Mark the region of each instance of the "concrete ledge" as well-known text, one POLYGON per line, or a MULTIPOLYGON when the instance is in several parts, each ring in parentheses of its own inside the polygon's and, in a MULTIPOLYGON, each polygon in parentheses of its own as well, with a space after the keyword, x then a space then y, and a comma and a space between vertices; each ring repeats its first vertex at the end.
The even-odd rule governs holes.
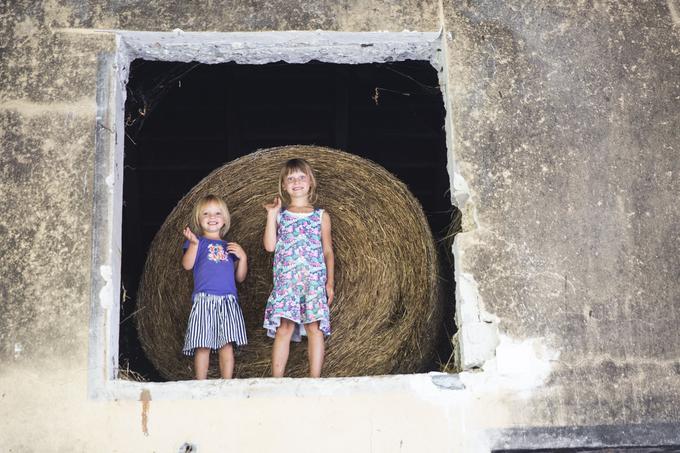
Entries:
POLYGON ((444 373, 432 372, 425 374, 331 378, 276 378, 234 379, 230 380, 214 379, 199 381, 177 381, 160 383, 117 380, 108 381, 91 395, 94 399, 111 400, 139 400, 143 392, 154 400, 244 399, 253 398, 346 396, 387 394, 396 392, 404 394, 411 393, 435 401, 441 401, 444 395, 450 395, 465 388, 458 376, 444 373))

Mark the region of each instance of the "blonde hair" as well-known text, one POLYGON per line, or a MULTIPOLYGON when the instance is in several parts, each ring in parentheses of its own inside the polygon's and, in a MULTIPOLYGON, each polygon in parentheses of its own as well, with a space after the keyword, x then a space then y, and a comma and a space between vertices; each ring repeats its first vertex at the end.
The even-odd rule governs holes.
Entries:
POLYGON ((224 214, 224 224, 220 230, 220 237, 224 238, 230 227, 230 214, 226 202, 220 197, 211 194, 203 197, 198 201, 194 207, 191 220, 193 222, 192 231, 198 231, 201 236, 204 233, 200 223, 200 215, 205 206, 211 203, 217 204, 224 214))
POLYGON ((296 171, 299 171, 305 174, 309 180, 309 191, 308 198, 310 203, 313 204, 317 201, 316 187, 317 187, 316 181, 312 167, 305 159, 299 158, 295 158, 287 161, 283 166, 280 173, 279 184, 279 195, 286 203, 290 203, 290 199, 284 189, 284 184, 288 175, 296 171))

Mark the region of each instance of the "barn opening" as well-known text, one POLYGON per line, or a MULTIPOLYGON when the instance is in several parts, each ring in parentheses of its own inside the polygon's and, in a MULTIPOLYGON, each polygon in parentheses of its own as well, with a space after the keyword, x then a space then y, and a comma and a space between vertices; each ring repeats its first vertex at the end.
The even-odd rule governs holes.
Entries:
MULTIPOLYGON (((281 62, 254 65, 229 63, 212 64, 157 61, 137 59, 130 64, 125 109, 125 127, 119 361, 122 377, 140 377, 151 382, 164 380, 143 353, 133 319, 137 307, 136 294, 146 255, 153 237, 176 204, 188 191, 215 168, 258 149, 292 144, 310 144, 340 149, 376 162, 402 180, 422 205, 442 256, 450 256, 450 226, 456 213, 450 202, 444 123, 445 110, 437 72, 430 62, 413 60, 386 63, 346 64, 313 62, 298 64, 281 62)), ((446 287, 436 358, 421 371, 440 370, 451 356, 451 336, 455 333, 454 318, 453 271, 445 258, 442 263, 446 287)))

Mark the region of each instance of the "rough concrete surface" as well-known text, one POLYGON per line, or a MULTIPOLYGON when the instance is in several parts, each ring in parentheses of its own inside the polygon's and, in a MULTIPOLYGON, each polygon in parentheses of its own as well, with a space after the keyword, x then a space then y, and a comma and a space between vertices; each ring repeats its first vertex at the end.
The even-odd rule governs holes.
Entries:
MULTIPOLYGON (((680 26, 678 1, 468 1, 220 2, 7 1, 0 5, 0 263, 0 438, 5 451, 176 451, 186 441, 205 451, 275 451, 267 436, 274 432, 302 430, 292 411, 304 415, 309 444, 295 444, 296 451, 316 451, 321 443, 330 451, 489 451, 510 427, 515 440, 540 427, 609 428, 606 446, 635 445, 634 430, 610 428, 632 425, 680 426, 680 310, 677 305, 680 294, 680 178, 680 26), (213 383, 199 388, 199 398, 172 384, 131 384, 136 395, 148 391, 150 402, 131 398, 91 400, 86 389, 89 378, 105 379, 101 369, 88 370, 88 331, 90 311, 97 63, 100 53, 116 53, 115 30, 171 31, 176 28, 195 32, 304 31, 443 31, 449 161, 463 215, 464 232, 456 238, 457 270, 474 278, 468 306, 460 312, 459 329, 478 322, 492 325, 476 370, 464 371, 454 386, 435 386, 422 376, 402 378, 398 389, 388 386, 332 397, 347 383, 324 381, 320 395, 285 381, 275 383, 277 395, 227 399, 229 383, 213 383), (153 400, 160 391, 170 396, 160 401, 153 400)), ((551 448, 562 446, 563 429, 552 437, 551 448)), ((663 442, 680 442, 670 434, 663 442)))
MULTIPOLYGON (((169 31, 178 28, 188 31, 220 31, 225 32, 246 31, 307 30, 370 31, 400 31, 404 30, 433 31, 440 26, 438 15, 439 7, 437 2, 430 0, 423 1, 415 0, 392 2, 383 0, 375 1, 292 1, 284 0, 266 1, 260 0, 245 2, 237 0, 225 1, 204 0, 196 2, 173 1, 159 2, 132 1, 128 2, 97 0, 87 2, 74 0, 63 1, 49 0, 40 2, 11 0, 11 17, 28 18, 51 29, 66 28, 90 29, 115 29, 157 31, 169 31)), ((6 20, 10 25, 14 20, 6 20)))
POLYGON ((678 387, 679 310, 675 307, 680 289, 678 248, 680 244, 679 209, 675 199, 680 191, 677 143, 680 128, 679 29, 666 2, 557 2, 541 8, 522 2, 445 4, 447 25, 452 35, 448 48, 455 137, 453 152, 473 194, 474 223, 458 241, 465 254, 460 264, 476 278, 485 309, 499 317, 501 332, 516 338, 536 337, 561 353, 548 391, 535 416, 547 422, 588 423, 597 418, 607 421, 678 420, 677 405, 668 405, 670 389, 678 387))
POLYGON ((73 349, 82 350, 83 331, 78 325, 86 318, 90 247, 89 206, 90 181, 88 156, 83 150, 92 145, 91 120, 72 114, 46 111, 39 113, 27 111, 41 108, 28 100, 0 113, 2 124, 0 136, 3 146, 0 158, 2 173, 2 194, 0 208, 5 214, 0 221, 3 243, 7 248, 0 259, 3 271, 3 302, 0 306, 0 353, 3 361, 27 359, 37 354, 65 353, 73 349))

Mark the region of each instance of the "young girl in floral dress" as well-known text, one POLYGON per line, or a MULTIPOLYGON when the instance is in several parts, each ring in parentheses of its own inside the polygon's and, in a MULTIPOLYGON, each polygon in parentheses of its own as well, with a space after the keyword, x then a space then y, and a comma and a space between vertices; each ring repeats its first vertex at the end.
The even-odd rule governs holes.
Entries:
POLYGON ((320 377, 324 359, 324 338, 330 334, 329 306, 334 298, 334 256, 332 246, 330 216, 322 209, 315 209, 312 204, 316 201, 316 182, 311 166, 303 159, 291 159, 285 163, 280 173, 279 194, 271 203, 263 205, 267 211, 267 221, 263 238, 265 250, 275 252, 273 269, 274 287, 266 305, 264 326, 269 336, 274 338, 272 353, 272 375, 279 378, 284 375, 289 353, 290 341, 300 342, 302 336, 308 336, 308 349, 309 371, 311 377, 320 377), (282 198, 287 204, 282 211, 282 198))

